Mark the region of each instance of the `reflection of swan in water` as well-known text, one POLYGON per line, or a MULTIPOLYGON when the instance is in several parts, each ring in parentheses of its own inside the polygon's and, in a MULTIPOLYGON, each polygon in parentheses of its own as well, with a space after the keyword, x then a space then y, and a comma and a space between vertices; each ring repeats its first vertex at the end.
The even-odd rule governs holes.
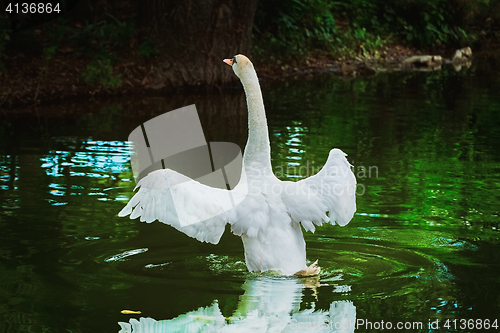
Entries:
MULTIPOLYGON (((157 320, 150 318, 130 319, 129 323, 119 322, 121 329, 118 333, 199 332, 298 332, 304 331, 311 332, 336 332, 341 333, 354 332, 354 327, 350 324, 356 322, 356 309, 351 301, 336 301, 332 302, 328 311, 314 310, 315 302, 311 308, 300 311, 302 292, 305 287, 301 280, 279 277, 256 277, 248 279, 242 286, 245 292, 240 298, 238 307, 231 318, 225 318, 222 314, 216 300, 211 306, 201 307, 197 310, 186 313, 170 320, 157 320)), ((345 286, 339 290, 349 289, 349 286, 345 286)))

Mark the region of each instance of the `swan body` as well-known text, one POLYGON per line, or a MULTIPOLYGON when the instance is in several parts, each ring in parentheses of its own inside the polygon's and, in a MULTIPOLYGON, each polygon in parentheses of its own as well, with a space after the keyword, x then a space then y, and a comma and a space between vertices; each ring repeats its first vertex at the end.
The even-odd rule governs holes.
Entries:
POLYGON ((297 182, 281 181, 274 174, 272 170, 268 129, 262 95, 257 75, 250 60, 243 55, 238 55, 230 59, 224 60, 233 70, 243 84, 247 100, 249 135, 243 158, 242 174, 239 184, 232 190, 224 190, 204 185, 170 169, 155 170, 138 182, 139 190, 120 212, 119 216, 141 217, 141 221, 150 223, 156 220, 172 226, 191 237, 201 241, 217 244, 222 236, 226 224, 230 224, 232 232, 242 238, 244 247, 246 264, 251 272, 277 271, 286 275, 312 275, 320 273, 316 262, 307 268, 306 263, 306 247, 302 230, 314 232, 316 227, 326 223, 345 225, 351 220, 356 209, 355 195, 356 181, 343 152, 338 149, 332 149, 325 165, 317 174, 297 182), (184 224, 179 223, 179 215, 196 220, 196 216, 205 216, 208 211, 212 217, 196 223, 184 224), (237 204, 230 209, 226 208, 228 191, 237 204), (187 185, 180 188, 171 186, 182 182, 187 185), (172 199, 175 195, 175 207, 172 199))

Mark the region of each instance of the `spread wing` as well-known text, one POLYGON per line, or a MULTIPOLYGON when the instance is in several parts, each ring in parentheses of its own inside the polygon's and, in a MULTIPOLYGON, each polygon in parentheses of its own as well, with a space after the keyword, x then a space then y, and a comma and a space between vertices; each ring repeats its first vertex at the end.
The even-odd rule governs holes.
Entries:
POLYGON ((306 230, 314 232, 315 226, 321 226, 323 222, 336 223, 343 226, 349 223, 353 216, 356 210, 356 200, 355 196, 356 186, 356 179, 350 168, 351 167, 346 158, 346 154, 339 149, 332 149, 325 165, 317 174, 290 185, 290 189, 284 191, 282 199, 285 204, 290 215, 294 221, 300 222, 306 230), (325 215, 327 211, 329 216, 325 215))
POLYGON ((200 241, 217 244, 223 233, 228 222, 228 214, 234 205, 235 192, 207 186, 177 172, 169 169, 163 169, 152 172, 138 182, 136 190, 139 186, 139 190, 122 210, 117 214, 121 217, 130 215, 131 220, 140 216, 140 221, 150 223, 156 220, 172 226, 183 233, 200 241))

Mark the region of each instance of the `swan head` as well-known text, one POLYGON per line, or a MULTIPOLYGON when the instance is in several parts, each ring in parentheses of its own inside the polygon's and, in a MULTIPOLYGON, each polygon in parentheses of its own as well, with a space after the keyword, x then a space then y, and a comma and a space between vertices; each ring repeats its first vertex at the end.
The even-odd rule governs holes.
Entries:
POLYGON ((255 70, 251 61, 244 55, 239 54, 230 59, 225 59, 222 61, 231 66, 234 72, 239 79, 243 82, 253 79, 257 78, 255 70))

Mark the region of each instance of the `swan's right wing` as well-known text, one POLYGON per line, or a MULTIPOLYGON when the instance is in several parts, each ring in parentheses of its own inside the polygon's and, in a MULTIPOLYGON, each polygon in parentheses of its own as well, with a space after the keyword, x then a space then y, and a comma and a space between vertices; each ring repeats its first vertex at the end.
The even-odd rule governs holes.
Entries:
POLYGON ((156 220, 172 226, 183 233, 200 241, 217 244, 225 230, 225 226, 228 221, 228 214, 235 202, 231 196, 236 194, 232 191, 209 187, 177 172, 169 169, 160 169, 152 172, 138 182, 139 190, 122 210, 117 214, 121 217, 130 215, 131 220, 140 216, 140 221, 150 223, 156 220))

